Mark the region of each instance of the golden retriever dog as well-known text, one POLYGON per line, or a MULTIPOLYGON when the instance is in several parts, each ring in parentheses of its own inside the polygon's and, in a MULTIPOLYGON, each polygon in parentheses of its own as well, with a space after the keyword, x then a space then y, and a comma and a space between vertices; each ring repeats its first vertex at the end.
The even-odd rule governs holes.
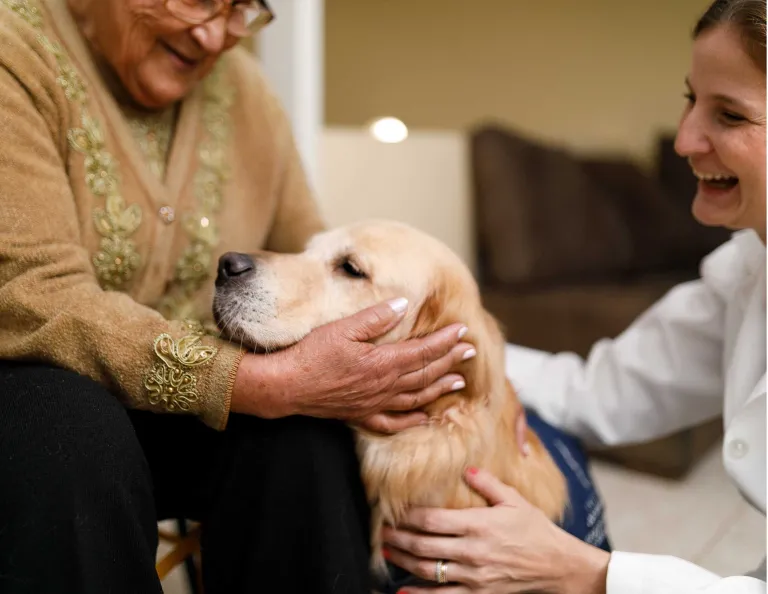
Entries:
POLYGON ((424 408, 430 423, 390 435, 375 434, 355 428, 364 484, 372 510, 372 569, 382 578, 386 571, 379 538, 383 522, 396 525, 409 506, 434 506, 456 508, 488 505, 481 497, 468 488, 462 477, 468 466, 488 469, 556 522, 562 517, 567 499, 566 481, 535 434, 529 430, 530 455, 526 458, 518 451, 514 422, 521 406, 504 370, 504 338, 494 318, 484 309, 474 276, 456 254, 438 240, 405 224, 386 221, 367 221, 315 235, 301 254, 250 254, 256 265, 235 283, 218 283, 213 310, 225 334, 256 350, 268 351, 291 346, 317 327, 355 313, 384 300, 406 296, 410 308, 401 323, 379 340, 382 344, 423 336, 454 322, 462 322, 469 328, 464 340, 474 345, 478 355, 453 369, 467 380, 465 389, 441 397, 424 408))

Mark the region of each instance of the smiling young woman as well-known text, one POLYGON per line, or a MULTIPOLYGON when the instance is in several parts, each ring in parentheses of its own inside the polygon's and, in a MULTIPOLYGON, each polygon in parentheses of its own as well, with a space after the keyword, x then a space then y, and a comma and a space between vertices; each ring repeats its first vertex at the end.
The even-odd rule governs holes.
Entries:
POLYGON ((714 11, 696 27, 690 73, 686 79, 688 104, 681 119, 676 141, 676 151, 688 159, 699 182, 692 209, 697 220, 705 225, 722 226, 732 229, 752 228, 765 240, 765 201, 766 115, 765 46, 760 44, 759 15, 750 13, 745 9, 740 13, 730 9, 741 18, 717 26, 716 18, 727 18, 728 14, 717 15, 714 11))

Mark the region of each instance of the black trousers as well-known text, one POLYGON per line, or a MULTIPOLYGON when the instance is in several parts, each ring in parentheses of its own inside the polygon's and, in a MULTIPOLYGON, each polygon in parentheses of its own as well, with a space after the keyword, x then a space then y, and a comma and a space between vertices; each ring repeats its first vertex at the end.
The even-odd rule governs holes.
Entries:
POLYGON ((96 383, 74 373, 41 365, 0 362, 0 594, 160 594, 162 590, 154 569, 158 519, 184 517, 202 522, 203 581, 206 594, 270 593, 369 594, 369 512, 362 486, 351 433, 343 423, 298 417, 270 421, 233 414, 225 431, 217 433, 194 418, 126 410, 113 395, 96 383))

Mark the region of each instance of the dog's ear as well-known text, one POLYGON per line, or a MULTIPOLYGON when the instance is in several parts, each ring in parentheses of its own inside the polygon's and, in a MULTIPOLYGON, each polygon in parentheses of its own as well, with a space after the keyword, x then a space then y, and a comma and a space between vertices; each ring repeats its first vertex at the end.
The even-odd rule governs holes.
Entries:
POLYGON ((499 377, 503 375, 498 365, 503 365, 503 336, 496 321, 482 306, 478 296, 462 294, 459 283, 442 282, 429 294, 420 309, 411 333, 411 337, 422 337, 453 323, 464 323, 469 330, 462 340, 473 344, 477 352, 475 357, 458 365, 450 371, 462 374, 466 381, 466 387, 463 391, 464 398, 470 402, 489 398, 498 388, 499 377))

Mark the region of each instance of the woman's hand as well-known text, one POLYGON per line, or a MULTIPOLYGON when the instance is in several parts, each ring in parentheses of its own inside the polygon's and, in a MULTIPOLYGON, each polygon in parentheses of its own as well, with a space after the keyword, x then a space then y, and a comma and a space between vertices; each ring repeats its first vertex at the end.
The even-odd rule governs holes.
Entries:
POLYGON ((384 433, 396 432, 426 421, 426 414, 417 410, 444 394, 465 387, 461 375, 447 373, 455 364, 475 355, 472 345, 458 342, 467 330, 462 324, 453 324, 426 337, 393 344, 375 346, 369 341, 385 334, 402 320, 407 302, 396 300, 389 303, 383 303, 342 320, 317 328, 297 344, 283 351, 268 355, 246 355, 238 371, 233 392, 232 410, 269 418, 298 415, 338 419, 357 423, 372 431, 384 433))
POLYGON ((465 477, 469 485, 485 498, 491 507, 456 510, 417 508, 410 511, 400 529, 384 528, 385 555, 390 561, 417 576, 434 581, 437 560, 447 561, 446 576, 450 585, 438 589, 409 587, 400 593, 464 594, 468 593, 505 594, 532 592, 544 592, 556 594, 605 594, 609 554, 579 540, 560 529, 510 487, 503 484, 490 473, 469 468, 465 477))

